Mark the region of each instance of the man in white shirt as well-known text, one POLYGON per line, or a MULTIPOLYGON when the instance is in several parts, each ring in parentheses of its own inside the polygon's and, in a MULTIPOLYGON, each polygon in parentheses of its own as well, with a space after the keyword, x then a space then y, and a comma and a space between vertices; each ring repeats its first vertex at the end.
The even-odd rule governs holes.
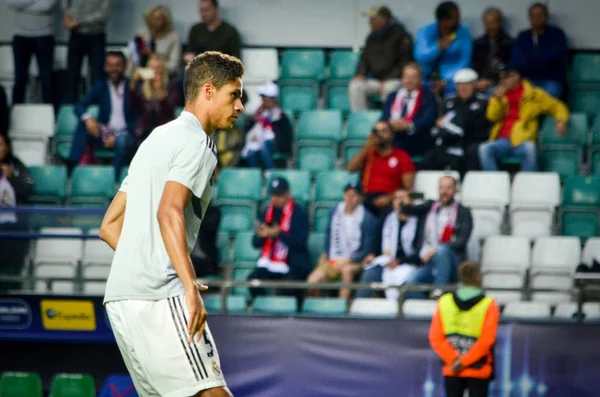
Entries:
POLYGON ((116 250, 106 288, 105 303, 111 326, 125 362, 140 396, 190 397, 222 397, 231 396, 221 372, 218 353, 206 322, 207 314, 199 291, 206 288, 198 285, 190 256, 203 217, 211 198, 212 177, 217 161, 215 145, 208 136, 216 129, 230 129, 243 109, 241 100, 243 67, 239 59, 217 52, 204 52, 187 65, 184 80, 186 106, 178 119, 155 129, 141 145, 130 166, 129 173, 107 212, 99 236, 112 248, 116 250))

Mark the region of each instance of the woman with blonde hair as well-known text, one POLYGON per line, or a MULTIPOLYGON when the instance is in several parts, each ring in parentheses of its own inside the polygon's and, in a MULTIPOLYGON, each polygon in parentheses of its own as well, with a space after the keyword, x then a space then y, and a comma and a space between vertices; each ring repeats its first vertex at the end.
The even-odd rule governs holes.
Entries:
POLYGON ((138 66, 145 67, 148 61, 152 55, 157 54, 163 57, 166 63, 169 75, 177 74, 179 71, 182 47, 179 35, 174 31, 172 17, 170 9, 166 6, 162 5, 156 5, 149 7, 144 16, 146 25, 139 29, 130 45, 131 55, 129 65, 128 75, 132 74, 138 66))

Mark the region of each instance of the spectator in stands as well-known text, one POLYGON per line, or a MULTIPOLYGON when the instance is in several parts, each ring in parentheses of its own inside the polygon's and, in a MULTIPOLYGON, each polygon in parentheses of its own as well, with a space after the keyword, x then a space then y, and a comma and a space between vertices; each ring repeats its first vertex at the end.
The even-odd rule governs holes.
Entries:
MULTIPOLYGON (((419 256, 423 264, 407 283, 411 285, 420 284, 433 284, 437 287, 429 296, 437 299, 443 292, 440 288, 446 285, 456 282, 458 265, 466 257, 466 249, 473 227, 473 219, 469 209, 459 204, 455 199, 456 191, 456 180, 448 175, 440 179, 439 186, 439 201, 428 201, 423 204, 411 206, 403 206, 402 210, 405 215, 413 216, 427 214, 425 226, 423 243, 419 252, 419 256)), ((406 298, 425 298, 428 294, 421 292, 411 292, 406 294, 406 298)))
POLYGON ((457 90, 456 94, 452 94, 445 99, 443 105, 443 114, 438 120, 432 134, 436 143, 436 147, 427 153, 421 166, 422 169, 436 170, 451 169, 459 171, 479 169, 478 158, 478 145, 487 140, 489 135, 490 124, 486 117, 487 101, 484 95, 476 93, 476 85, 479 75, 473 70, 468 68, 457 71, 453 78, 457 90))
POLYGON ((8 103, 8 99, 4 87, 0 84, 0 135, 8 136, 10 109, 8 103))
POLYGON ((515 40, 512 53, 511 63, 524 77, 556 98, 560 98, 566 87, 567 49, 567 41, 564 31, 560 28, 548 24, 549 15, 548 6, 542 3, 535 3, 529 9, 529 17, 531 29, 522 31, 515 40))
POLYGON ((421 67, 415 62, 411 62, 404 66, 402 78, 403 87, 396 92, 389 95, 383 109, 382 120, 388 121, 394 133, 394 145, 406 151, 412 156, 422 156, 433 147, 434 143, 430 133, 431 128, 435 125, 438 111, 438 105, 434 95, 428 90, 423 87, 421 67))
MULTIPOLYGON (((225 130, 215 130, 211 136, 216 145, 219 163, 222 167, 236 167, 240 163, 241 157, 241 152, 244 145, 245 131, 247 128, 249 123, 246 119, 247 113, 241 113, 232 129, 225 130)), ((248 98, 245 92, 243 90, 241 99, 243 105, 246 106, 248 98)))
POLYGON ((118 180, 122 167, 126 165, 129 145, 131 141, 131 133, 134 129, 137 119, 135 111, 129 105, 129 82, 124 76, 126 60, 124 55, 120 52, 108 52, 105 61, 105 71, 108 79, 97 82, 85 96, 75 105, 74 110, 77 116, 81 120, 76 131, 67 164, 70 172, 78 164, 87 146, 90 145, 95 148, 114 149, 115 154, 114 158, 115 176, 118 180), (88 113, 88 106, 97 105, 99 109, 98 121, 88 113))
POLYGON ((494 372, 494 349, 500 314, 499 308, 494 299, 486 296, 481 288, 481 275, 477 264, 470 262, 464 262, 459 269, 459 276, 460 285, 455 293, 447 293, 439 299, 437 308, 432 319, 429 335, 430 345, 443 362, 443 371, 446 396, 451 397, 462 397, 467 389, 469 397, 487 397, 489 384, 494 372))
POLYGON ((32 56, 35 54, 41 86, 42 98, 45 103, 54 104, 52 77, 54 57, 54 47, 55 7, 58 0, 7 0, 8 6, 15 12, 14 19, 13 51, 15 78, 12 97, 12 104, 25 103, 26 88, 29 78, 29 67, 32 56))
POLYGON ((415 173, 415 167, 408 153, 393 146, 393 136, 389 123, 380 120, 374 127, 364 146, 347 164, 347 171, 361 173, 361 189, 365 193, 364 206, 376 216, 381 217, 389 212, 394 192, 399 189, 412 190, 415 173))
POLYGON ((199 5, 201 18, 202 22, 194 25, 190 30, 188 38, 188 51, 184 55, 184 61, 186 65, 196 55, 209 50, 218 51, 240 58, 241 56, 241 41, 239 33, 235 27, 221 19, 218 0, 200 0, 199 5))
POLYGON ((436 22, 420 29, 417 34, 414 52, 415 58, 423 70, 423 76, 435 92, 443 90, 447 93, 454 93, 452 78, 456 71, 470 66, 472 53, 472 40, 468 28, 460 24, 460 13, 458 5, 453 1, 445 1, 439 4, 435 12, 436 22))
POLYGON ((182 45, 179 35, 173 28, 173 22, 171 12, 167 6, 161 5, 150 6, 144 15, 145 21, 145 25, 137 31, 134 39, 129 46, 131 54, 128 64, 128 71, 127 75, 131 76, 137 67, 145 67, 154 54, 161 56, 164 60, 168 69, 168 74, 172 76, 180 72, 182 45))
POLYGON ((75 103, 79 97, 79 86, 81 78, 81 68, 84 56, 87 56, 92 85, 103 79, 104 75, 103 67, 104 63, 106 42, 106 27, 110 12, 111 0, 61 0, 63 11, 63 25, 70 33, 68 48, 67 72, 68 76, 69 103, 75 103))
POLYGON ((151 56, 148 62, 148 68, 137 70, 129 82, 129 108, 139 115, 132 137, 136 142, 136 148, 151 133, 153 129, 174 119, 175 115, 175 108, 180 100, 180 88, 174 83, 170 83, 169 72, 165 61, 160 55, 156 54, 151 56))
POLYGON ((499 81, 499 68, 500 64, 507 64, 510 62, 513 40, 504 30, 504 19, 500 10, 495 7, 490 7, 485 10, 482 17, 485 33, 474 41, 473 46, 473 68, 479 75, 479 79, 477 82, 477 89, 482 92, 488 93, 499 81))
MULTIPOLYGON (((341 279, 342 283, 352 283, 355 277, 361 272, 365 257, 376 249, 377 220, 362 205, 363 198, 360 183, 354 182, 345 187, 343 201, 331 210, 329 222, 325 239, 325 247, 317 265, 308 278, 308 283, 319 283, 341 279)), ((348 289, 342 288, 339 292, 339 297, 345 299, 350 298, 352 292, 348 289)))
MULTIPOLYGON (((13 154, 11 142, 8 136, 0 135, 0 177, 5 178, 14 191, 14 199, 18 205, 23 205, 28 204, 30 195, 33 191, 33 180, 30 175, 28 168, 13 154)), ((5 200, 7 197, 0 195, 0 200, 5 200)))
MULTIPOLYGON (((260 223, 253 239, 253 246, 261 250, 261 254, 257 264, 257 268, 249 275, 248 280, 258 279, 269 280, 305 280, 310 271, 310 258, 307 244, 308 240, 309 223, 307 211, 292 199, 288 181, 282 177, 272 178, 269 187, 269 192, 271 200, 269 205, 260 218, 260 223)), ((251 288, 250 292, 254 296, 266 294, 266 290, 262 288, 251 288)), ((282 291, 281 294, 301 296, 301 290, 282 291)))
POLYGON ((293 137, 293 132, 291 123, 284 111, 280 108, 278 100, 279 96, 279 88, 276 83, 270 82, 259 89, 259 93, 262 99, 262 104, 257 111, 251 127, 246 134, 246 140, 242 152, 242 156, 245 157, 250 167, 257 168, 261 166, 264 170, 269 170, 274 167, 273 156, 276 152, 281 153, 290 154, 293 137))
MULTIPOLYGON (((400 188, 394 194, 393 209, 385 218, 381 232, 381 249, 378 256, 370 253, 365 260, 366 264, 360 279, 361 283, 383 282, 389 285, 400 286, 407 282, 416 271, 421 262, 419 255, 420 248, 422 241, 426 215, 416 216, 407 216, 401 212, 401 206, 412 205, 411 193, 400 188)), ((391 288, 385 292, 388 299, 397 300, 398 296, 398 289, 391 288)), ((373 291, 364 289, 356 292, 355 297, 372 297, 373 291)))
POLYGON ((400 87, 402 71, 405 64, 412 60, 413 44, 412 38, 401 23, 393 16, 388 7, 378 6, 365 13, 370 19, 371 32, 368 36, 354 77, 349 85, 349 95, 352 111, 368 110, 368 97, 380 94, 384 100, 391 93, 396 91, 400 87))
POLYGON ((488 171, 498 170, 498 161, 504 158, 514 156, 521 159, 521 170, 533 172, 537 169, 537 160, 536 139, 538 128, 538 120, 541 115, 548 114, 557 119, 556 130, 559 135, 564 136, 569 118, 569 112, 567 106, 559 100, 554 98, 543 90, 532 85, 529 81, 522 79, 518 71, 514 69, 509 69, 502 73, 501 82, 494 92, 489 102, 486 113, 488 120, 494 124, 490 134, 489 141, 480 145, 478 150, 480 162, 483 170, 488 171))
POLYGON ((221 219, 221 212, 219 208, 211 202, 207 208, 200 227, 195 245, 190 255, 197 277, 201 277, 209 275, 219 275, 219 261, 226 258, 219 258, 217 243, 218 230, 221 219))

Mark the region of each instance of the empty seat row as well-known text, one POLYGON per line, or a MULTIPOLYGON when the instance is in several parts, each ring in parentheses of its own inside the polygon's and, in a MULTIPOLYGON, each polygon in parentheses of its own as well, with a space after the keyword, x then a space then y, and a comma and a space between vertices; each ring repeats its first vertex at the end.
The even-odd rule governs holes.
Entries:
MULTIPOLYGON (((42 397, 44 394, 40 375, 36 373, 18 372, 5 372, 0 375, 0 397, 42 397)), ((96 396, 96 387, 94 379, 91 375, 83 374, 67 374, 61 373, 53 376, 50 386, 50 396, 55 397, 92 397, 96 396)))

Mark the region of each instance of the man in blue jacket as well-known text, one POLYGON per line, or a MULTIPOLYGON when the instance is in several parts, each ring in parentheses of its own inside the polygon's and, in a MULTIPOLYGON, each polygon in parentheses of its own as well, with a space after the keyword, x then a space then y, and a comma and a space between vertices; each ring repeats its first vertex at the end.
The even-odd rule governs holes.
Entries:
MULTIPOLYGON (((269 205, 260 218, 260 222, 253 239, 253 246, 261 251, 261 255, 258 261, 256 269, 249 275, 248 280, 258 279, 267 280, 305 280, 311 269, 310 257, 308 249, 308 238, 309 224, 308 215, 305 209, 294 201, 291 196, 288 181, 282 177, 276 177, 270 182, 269 189, 271 200, 269 205)), ((262 288, 251 288, 250 292, 254 296, 266 294, 266 290, 262 288)), ((302 296, 302 290, 281 291, 280 294, 302 296)))
POLYGON ((89 144, 95 149, 114 149, 115 179, 119 180, 121 169, 126 165, 128 154, 128 149, 131 138, 130 133, 134 128, 136 120, 136 115, 129 105, 128 100, 129 93, 127 80, 124 75, 126 63, 125 56, 120 52, 107 52, 104 69, 108 79, 97 82, 90 90, 74 107, 74 112, 81 121, 76 131, 67 164, 70 171, 79 163, 86 148, 89 144), (97 120, 87 110, 92 105, 97 105, 99 109, 97 120))
POLYGON ((432 84, 432 88, 437 91, 444 87, 444 93, 454 93, 455 89, 452 77, 457 70, 469 67, 471 63, 472 49, 472 39, 468 28, 460 24, 460 12, 457 4, 452 1, 444 1, 438 5, 435 14, 437 21, 420 29, 417 34, 414 49, 415 60, 422 66, 424 79, 432 84))
MULTIPOLYGON (((308 283, 321 283, 340 279, 344 283, 348 284, 353 282, 355 276, 362 272, 364 258, 376 249, 377 229, 378 223, 375 217, 368 212, 362 204, 363 196, 360 182, 356 181, 347 185, 344 190, 344 200, 331 210, 330 219, 326 233, 324 250, 315 269, 308 278, 308 283)), ((339 293, 339 297, 345 299, 350 298, 352 292, 348 289, 342 288, 339 293)))
POLYGON ((567 46, 567 41, 564 31, 557 27, 548 25, 549 12, 546 4, 536 3, 529 8, 529 17, 531 28, 520 33, 514 43, 512 53, 511 66, 517 69, 523 76, 555 98, 560 98, 566 86, 567 46))

